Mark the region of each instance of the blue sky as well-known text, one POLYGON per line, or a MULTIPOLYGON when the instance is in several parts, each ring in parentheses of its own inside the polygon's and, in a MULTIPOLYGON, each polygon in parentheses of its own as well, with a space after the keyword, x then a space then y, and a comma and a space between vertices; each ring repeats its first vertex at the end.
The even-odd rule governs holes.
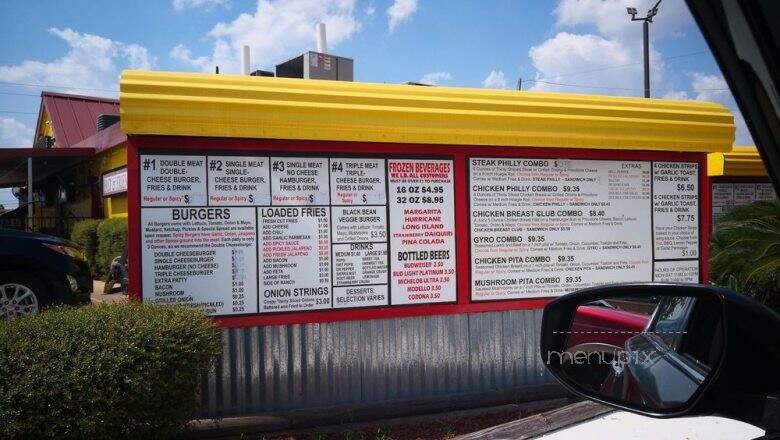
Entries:
MULTIPOLYGON (((71 0, 38 2, 2 0, 0 10, 0 147, 30 146, 42 89, 92 95, 117 96, 119 72, 127 68, 212 72, 216 64, 224 72, 238 72, 242 45, 251 46, 252 68, 271 69, 276 64, 315 47, 315 24, 320 21, 327 23, 329 52, 355 59, 355 81, 398 83, 417 80, 445 86, 515 88, 520 77, 525 89, 635 96, 642 96, 641 23, 630 23, 625 6, 636 6, 642 13, 655 3, 649 0, 463 1, 425 0, 214 0, 97 1, 71 0)), ((664 0, 651 30, 652 89, 654 97, 718 101, 737 109, 711 53, 682 0, 664 0)), ((752 143, 741 117, 737 115, 737 143, 752 143)), ((0 205, 7 198, 0 193, 0 205)))

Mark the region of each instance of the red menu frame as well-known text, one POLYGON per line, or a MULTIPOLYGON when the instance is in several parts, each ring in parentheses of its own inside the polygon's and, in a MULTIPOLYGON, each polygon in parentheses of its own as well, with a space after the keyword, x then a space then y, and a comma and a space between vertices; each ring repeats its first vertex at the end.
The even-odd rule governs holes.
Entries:
POLYGON ((710 184, 707 174, 707 154, 657 151, 611 150, 564 148, 551 148, 409 144, 299 140, 216 138, 142 135, 129 135, 128 140, 128 229, 129 285, 132 299, 141 300, 141 273, 139 265, 141 252, 139 158, 144 150, 153 150, 158 153, 168 150, 172 153, 203 152, 275 152, 332 155, 345 154, 396 155, 408 158, 438 156, 451 156, 454 163, 454 180, 456 247, 456 271, 457 303, 385 306, 360 309, 303 311, 237 316, 215 317, 215 321, 222 327, 236 327, 392 318, 415 316, 531 309, 543 308, 552 298, 519 299, 471 302, 470 296, 471 276, 469 239, 470 235, 468 195, 468 158, 473 157, 507 157, 563 159, 669 161, 694 162, 699 163, 699 243, 700 283, 708 282, 708 249, 711 213, 710 184))

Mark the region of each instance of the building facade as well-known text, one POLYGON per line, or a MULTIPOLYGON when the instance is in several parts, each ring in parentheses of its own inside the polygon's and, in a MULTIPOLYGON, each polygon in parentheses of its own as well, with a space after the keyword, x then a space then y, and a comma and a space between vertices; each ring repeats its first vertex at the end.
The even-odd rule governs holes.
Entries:
POLYGON ((74 222, 89 218, 127 218, 126 173, 126 137, 118 126, 119 101, 114 99, 48 92, 41 93, 41 101, 32 148, 5 148, 0 156, 0 169, 8 171, 0 174, 0 186, 14 187, 20 206, 15 210, 0 215, 0 225, 37 231, 67 237, 74 222), (32 185, 32 195, 28 194, 32 185))
POLYGON ((733 117, 725 107, 712 103, 241 76, 127 71, 121 78, 121 127, 127 136, 130 293, 137 300, 201 308, 222 326, 224 352, 202 384, 203 414, 213 416, 343 405, 380 405, 414 409, 413 399, 474 399, 475 392, 519 400, 561 395, 537 354, 541 309, 551 298, 580 288, 617 281, 706 281, 710 210, 706 154, 731 150, 734 134, 733 117))

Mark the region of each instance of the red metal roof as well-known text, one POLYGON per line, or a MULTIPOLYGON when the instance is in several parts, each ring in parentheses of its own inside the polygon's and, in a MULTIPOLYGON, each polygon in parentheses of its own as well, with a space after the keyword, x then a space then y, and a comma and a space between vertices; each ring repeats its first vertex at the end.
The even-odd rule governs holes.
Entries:
POLYGON ((127 141, 127 137, 121 130, 120 123, 115 123, 92 136, 78 143, 71 146, 70 149, 79 148, 90 148, 94 149, 95 153, 99 153, 125 143, 127 141))
MULTIPOLYGON (((115 99, 58 93, 43 91, 41 95, 42 101, 42 108, 45 107, 53 126, 57 147, 70 147, 96 134, 97 130, 96 126, 97 118, 100 114, 106 114, 119 115, 119 100, 115 99)), ((39 112, 39 128, 41 122, 42 112, 39 112)), ((36 133, 36 140, 40 134, 36 133)))

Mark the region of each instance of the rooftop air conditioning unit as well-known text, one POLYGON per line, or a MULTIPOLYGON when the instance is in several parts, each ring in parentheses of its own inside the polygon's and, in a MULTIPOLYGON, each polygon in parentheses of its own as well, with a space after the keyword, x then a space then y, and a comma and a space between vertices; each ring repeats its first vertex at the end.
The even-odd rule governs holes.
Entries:
POLYGON ((280 64, 276 66, 276 76, 290 78, 317 79, 345 81, 353 81, 353 60, 351 59, 312 51, 308 51, 297 57, 280 64))

